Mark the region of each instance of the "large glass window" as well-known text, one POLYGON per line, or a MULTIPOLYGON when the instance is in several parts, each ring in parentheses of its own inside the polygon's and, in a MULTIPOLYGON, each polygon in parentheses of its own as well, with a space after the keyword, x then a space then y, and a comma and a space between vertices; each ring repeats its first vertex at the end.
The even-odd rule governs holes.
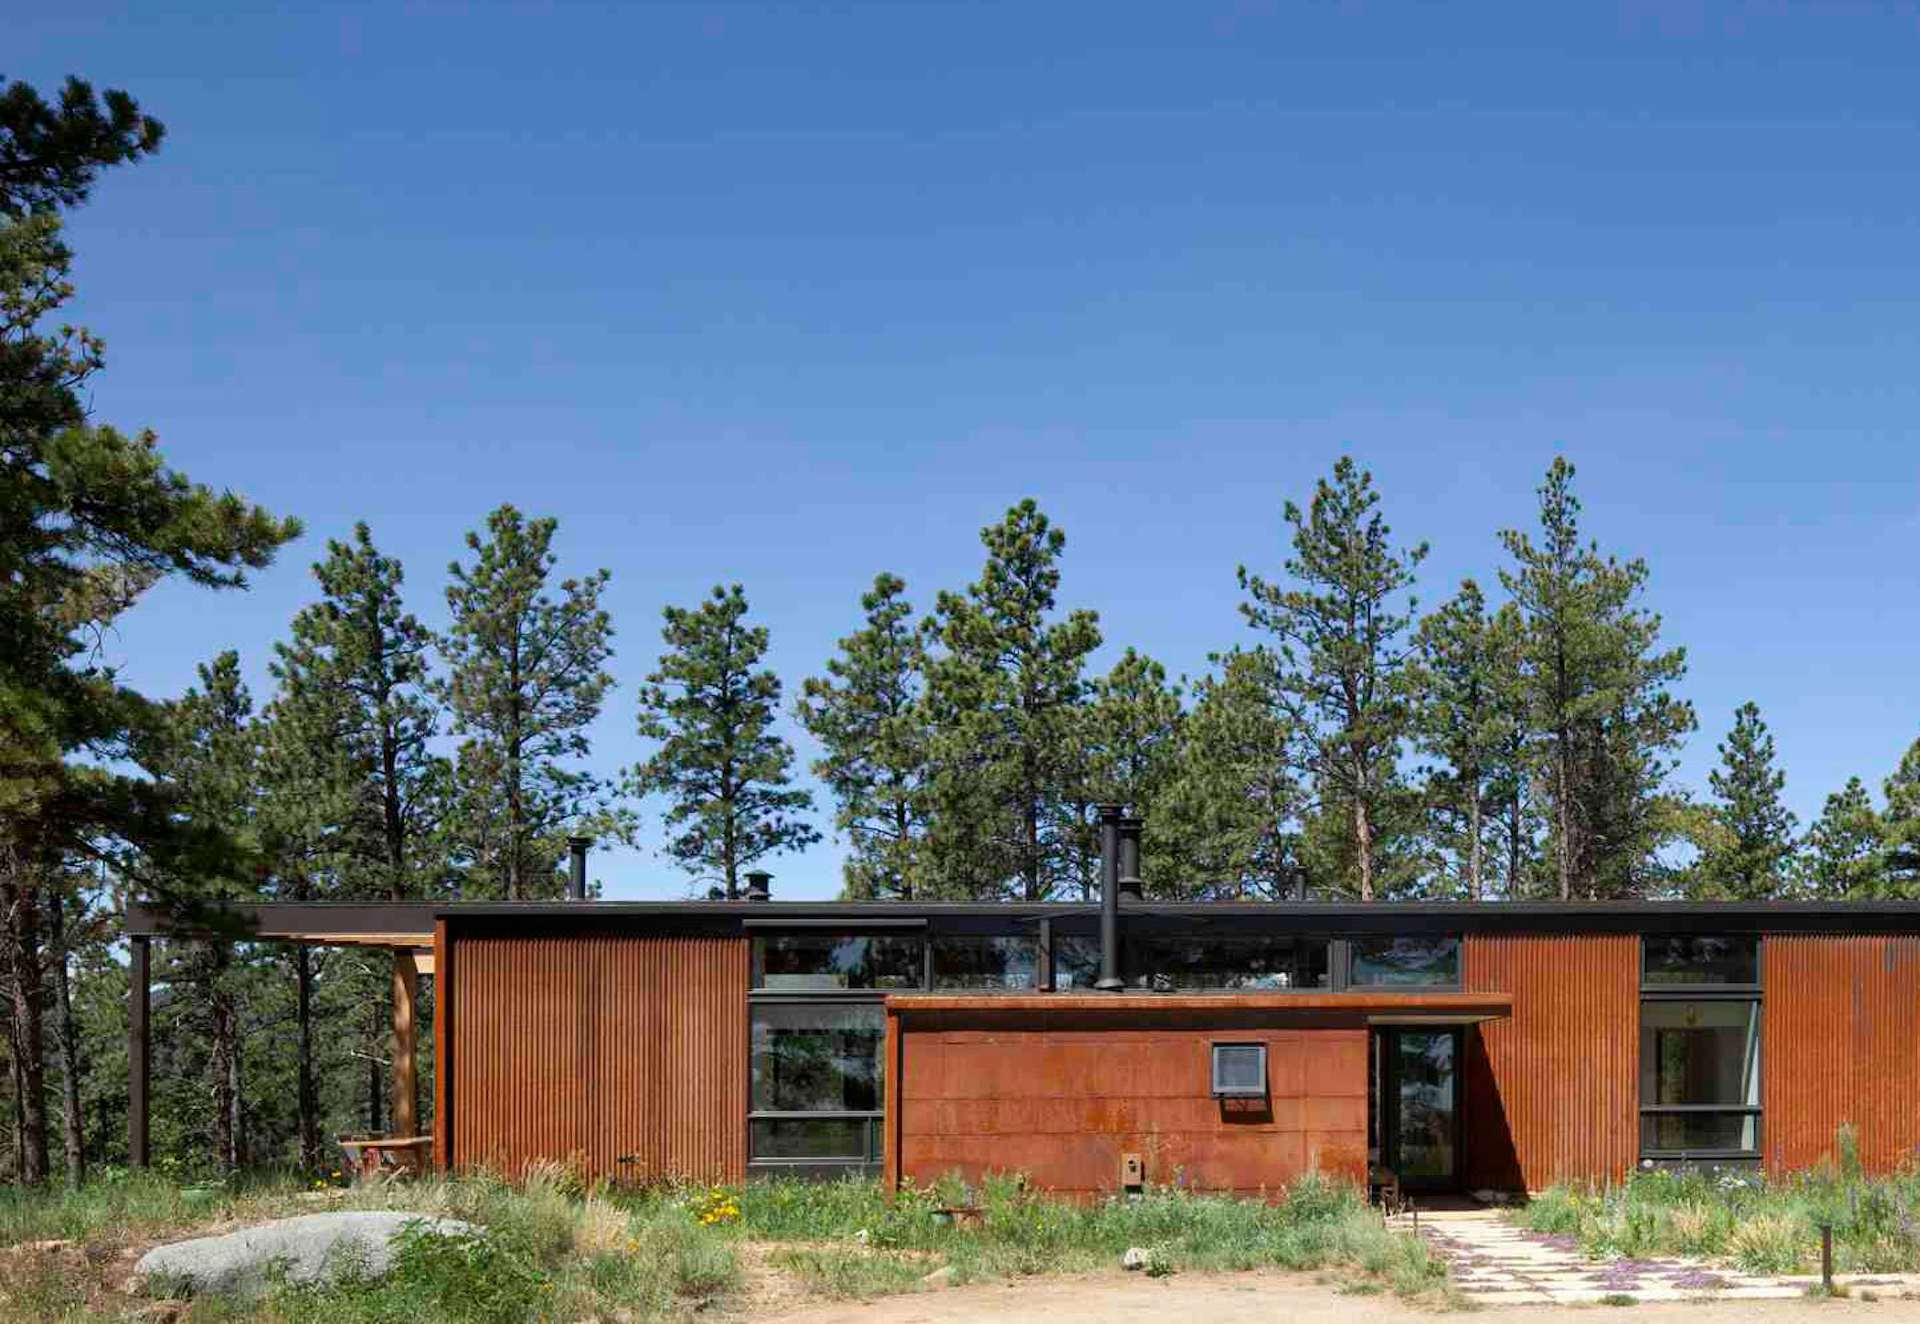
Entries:
POLYGON ((1030 990, 1035 986, 1038 955, 1037 943, 1029 937, 998 935, 940 935, 932 940, 933 987, 943 989, 1030 990))
POLYGON ((763 937, 755 941, 754 987, 772 991, 847 989, 910 989, 922 986, 923 939, 919 936, 797 933, 763 937))
POLYGON ((1127 966, 1132 986, 1164 991, 1187 989, 1269 990, 1295 988, 1324 988, 1330 986, 1330 944, 1327 939, 1272 935, 1222 935, 1212 933, 1189 936, 1156 934, 1137 936, 1129 941, 1127 966))
POLYGON ((1392 985, 1436 986, 1458 985, 1460 979, 1460 943, 1458 937, 1361 936, 1350 940, 1350 984, 1371 986, 1392 985))
POLYGON ((1757 939, 1692 935, 1646 939, 1640 1023, 1641 1154, 1653 1158, 1689 1156, 1737 1157, 1758 1156, 1761 1142, 1761 1003, 1757 992, 1737 991, 1756 987, 1759 971, 1757 939), (1692 991, 1725 988, 1726 993, 1692 991))
POLYGON ((751 1100, 754 1111, 803 1112, 869 1112, 881 1109, 882 1071, 885 1013, 878 1003, 839 1005, 761 1003, 752 1010, 751 1100))
POLYGON ((1648 985, 1754 985, 1758 983, 1757 939, 1750 937, 1684 935, 1646 938, 1644 942, 1644 983, 1648 985))
POLYGON ((756 1161, 856 1164, 876 1163, 881 1160, 880 1118, 776 1117, 755 1117, 751 1123, 752 1153, 756 1161))
POLYGON ((1099 938, 1080 935, 1068 935, 1055 932, 1052 941, 1053 988, 1058 991, 1078 991, 1094 989, 1101 970, 1101 951, 1099 938))

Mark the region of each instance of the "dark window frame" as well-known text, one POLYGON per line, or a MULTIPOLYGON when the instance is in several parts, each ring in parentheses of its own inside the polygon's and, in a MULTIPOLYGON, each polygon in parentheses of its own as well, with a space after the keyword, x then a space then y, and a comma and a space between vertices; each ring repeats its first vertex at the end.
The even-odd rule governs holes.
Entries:
POLYGON ((1216 1040, 1209 1043, 1210 1085, 1211 1096, 1218 1100, 1232 1100, 1267 1099, 1270 1094, 1270 1069, 1268 1047, 1266 1041, 1216 1040), (1221 1054, 1222 1050, 1253 1050, 1258 1052, 1259 1080, 1257 1087, 1224 1085, 1221 1078, 1221 1054))
POLYGON ((800 999, 846 997, 883 998, 889 992, 915 991, 926 987, 930 934, 921 926, 878 926, 851 924, 842 929, 830 930, 815 925, 791 930, 763 930, 750 933, 749 992, 754 995, 795 997, 800 999), (803 985, 765 986, 764 942, 781 938, 881 939, 918 942, 919 951, 913 965, 917 967, 917 982, 909 985, 803 985))
POLYGON ((1346 989, 1393 990, 1397 989, 1459 991, 1464 985, 1465 934, 1459 933, 1434 934, 1365 934, 1337 940, 1344 951, 1344 982, 1337 986, 1346 989), (1414 982, 1363 980, 1354 978, 1355 943, 1376 940, 1392 941, 1403 938, 1449 941, 1453 944, 1453 974, 1451 979, 1414 982))
POLYGON ((1031 992, 1047 987, 1050 931, 1049 921, 1014 918, 1010 921, 933 923, 918 919, 895 921, 857 921, 842 925, 814 922, 755 921, 749 929, 750 950, 747 994, 748 1010, 746 1043, 748 1106, 743 1123, 748 1174, 765 1176, 810 1171, 824 1175, 858 1173, 877 1176, 884 1161, 885 1106, 893 1064, 885 1059, 884 1015, 877 1109, 871 1110, 807 1110, 755 1109, 752 1101, 753 1027, 755 1006, 814 1007, 838 1010, 861 1005, 883 1006, 889 993, 930 991, 934 986, 934 944, 940 937, 1007 937, 1027 939, 1036 946, 1036 974, 1031 992), (761 942, 767 938, 820 935, 824 932, 834 937, 911 937, 921 943, 915 983, 902 987, 764 987, 760 983, 764 971, 761 942), (754 1144, 755 1123, 784 1121, 864 1121, 867 1152, 862 1156, 755 1156, 754 1144))
POLYGON ((1123 920, 1121 939, 1121 976, 1127 992, 1176 995, 1185 993, 1252 994, 1322 994, 1339 989, 1345 941, 1323 931, 1306 931, 1295 928, 1247 928, 1226 932, 1212 926, 1155 925, 1129 931, 1123 920), (1151 982, 1156 972, 1143 969, 1144 963, 1138 959, 1142 945, 1153 942, 1206 944, 1211 942, 1227 948, 1237 944, 1292 942, 1296 945, 1296 958, 1292 969, 1300 969, 1306 944, 1325 944, 1325 983, 1302 981, 1278 985, 1181 984, 1159 989, 1151 982))
POLYGON ((1736 934, 1658 934, 1642 933, 1640 937, 1640 983, 1643 997, 1670 993, 1697 996, 1719 992, 1735 995, 1747 992, 1756 994, 1761 991, 1763 940, 1760 935, 1736 934), (1752 941, 1754 979, 1750 981, 1716 981, 1684 982, 1673 980, 1657 980, 1650 977, 1650 944, 1677 941, 1694 941, 1733 938, 1752 941))
MULTIPOLYGON (((1648 943, 1668 941, 1672 935, 1640 934, 1640 999, 1635 1011, 1638 1030, 1641 1010, 1648 1003, 1675 1002, 1724 1002, 1751 1005, 1758 1029, 1762 1103, 1732 1103, 1682 1104, 1649 1103, 1638 1097, 1639 1158, 1657 1163, 1680 1160, 1744 1161, 1763 1159, 1765 1142, 1764 1077, 1768 1062, 1764 1024, 1764 935, 1731 934, 1725 936, 1752 940, 1755 983, 1720 982, 1687 984, 1649 980, 1648 943), (1754 1118, 1754 1145, 1750 1148, 1709 1146, 1694 1148, 1648 1147, 1645 1142, 1646 1118, 1688 1114, 1714 1114, 1754 1118)), ((1636 1059, 1635 1084, 1638 1096, 1646 1064, 1636 1059)), ((1639 1045, 1644 1036, 1636 1033, 1636 1054, 1644 1051, 1639 1045)), ((1719 937, 1723 935, 1684 935, 1688 937, 1719 937)))

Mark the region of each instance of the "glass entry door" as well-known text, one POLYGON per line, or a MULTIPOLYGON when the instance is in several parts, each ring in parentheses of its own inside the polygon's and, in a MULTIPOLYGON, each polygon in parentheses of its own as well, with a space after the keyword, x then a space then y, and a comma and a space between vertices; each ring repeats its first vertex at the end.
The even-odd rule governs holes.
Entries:
POLYGON ((1381 1116, 1386 1164, 1398 1178, 1404 1190, 1456 1189, 1460 1179, 1460 1065, 1462 1058, 1462 1031, 1457 1028, 1419 1028, 1395 1027, 1381 1030, 1384 1074, 1381 1116))

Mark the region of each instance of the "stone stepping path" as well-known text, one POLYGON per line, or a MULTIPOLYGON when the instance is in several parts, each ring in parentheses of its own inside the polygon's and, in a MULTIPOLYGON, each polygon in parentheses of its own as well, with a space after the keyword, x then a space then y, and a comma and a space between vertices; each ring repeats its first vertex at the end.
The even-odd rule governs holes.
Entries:
MULTIPOLYGON (((1585 1258, 1571 1237, 1545 1235, 1517 1227, 1499 1210, 1421 1212, 1417 1220, 1418 1232, 1447 1259, 1457 1285, 1469 1298, 1483 1304, 1578 1305, 1630 1297, 1637 1302, 1798 1298, 1819 1281, 1817 1275, 1749 1275, 1719 1263, 1691 1257, 1598 1261, 1585 1258)), ((1868 1289, 1890 1298, 1920 1293, 1920 1274, 1835 1274, 1835 1282, 1850 1290, 1868 1289)), ((1390 1221, 1393 1226, 1412 1229, 1415 1221, 1403 1213, 1390 1221)))

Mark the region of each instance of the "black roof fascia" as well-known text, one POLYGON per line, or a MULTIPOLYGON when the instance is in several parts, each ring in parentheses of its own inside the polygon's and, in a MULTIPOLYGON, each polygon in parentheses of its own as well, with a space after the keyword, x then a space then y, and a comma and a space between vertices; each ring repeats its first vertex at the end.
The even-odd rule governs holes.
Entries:
MULTIPOLYGON (((1167 930, 1289 932, 1320 935, 1508 933, 1720 934, 1735 933, 1920 933, 1920 902, 1485 902, 1225 902, 1163 903, 1131 902, 1122 909, 1132 928, 1146 924, 1167 930)), ((226 908, 244 927, 267 930, 304 929, 343 934, 430 930, 435 919, 494 932, 516 925, 574 929, 614 924, 739 933, 790 925, 812 928, 834 923, 895 928, 904 920, 924 921, 934 928, 984 931, 1053 921, 1057 933, 1094 932, 1099 924, 1097 903, 947 902, 709 902, 542 901, 538 902, 286 903, 239 904, 226 908)), ((127 909, 128 935, 165 935, 202 927, 177 924, 164 909, 135 903, 127 909)))

